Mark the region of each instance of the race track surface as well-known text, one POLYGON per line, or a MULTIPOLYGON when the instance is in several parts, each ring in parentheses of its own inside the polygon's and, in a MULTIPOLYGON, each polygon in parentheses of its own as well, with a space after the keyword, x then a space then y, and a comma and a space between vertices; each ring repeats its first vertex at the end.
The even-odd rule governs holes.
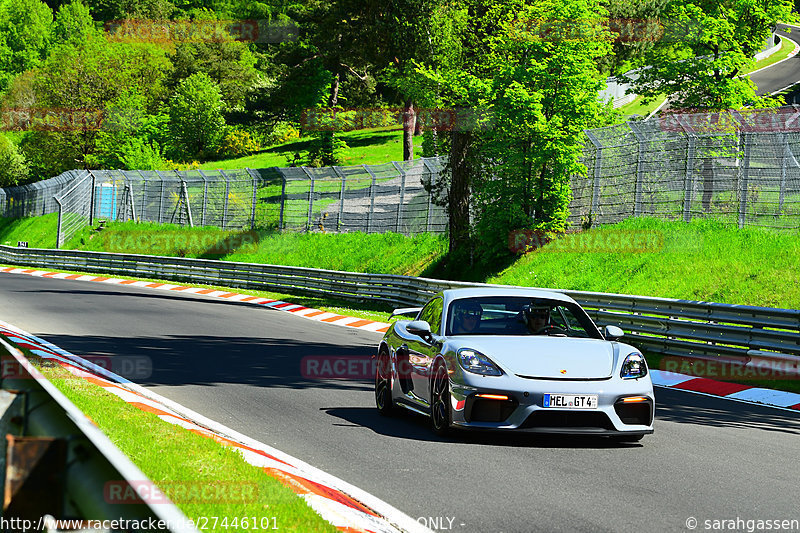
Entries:
POLYGON ((153 371, 133 381, 249 436, 291 454, 374 494, 416 519, 466 532, 587 531, 685 531, 690 516, 700 521, 696 531, 703 531, 705 519, 800 519, 796 488, 800 475, 800 417, 798 413, 658 388, 655 433, 636 445, 614 445, 602 439, 515 435, 469 434, 445 441, 431 434, 425 419, 409 413, 387 420, 374 410, 372 386, 368 380, 317 379, 303 376, 300 363, 304 357, 361 356, 372 354, 381 335, 310 321, 284 312, 190 294, 172 294, 136 287, 0 274, 0 318, 78 355, 149 358, 153 371))

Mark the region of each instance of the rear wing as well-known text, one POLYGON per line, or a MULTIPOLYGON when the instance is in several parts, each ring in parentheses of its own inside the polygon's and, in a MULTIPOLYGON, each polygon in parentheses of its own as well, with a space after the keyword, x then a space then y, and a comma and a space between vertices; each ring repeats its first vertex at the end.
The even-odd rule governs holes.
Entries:
POLYGON ((396 309, 390 314, 390 318, 397 316, 415 316, 423 307, 415 307, 413 308, 400 308, 396 309))

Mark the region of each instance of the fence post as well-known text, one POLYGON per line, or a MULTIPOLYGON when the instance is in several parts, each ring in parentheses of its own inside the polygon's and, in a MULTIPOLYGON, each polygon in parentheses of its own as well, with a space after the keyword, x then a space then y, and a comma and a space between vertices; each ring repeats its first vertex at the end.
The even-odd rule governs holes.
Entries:
POLYGON ((365 164, 361 165, 369 174, 371 178, 371 182, 369 191, 370 199, 370 208, 368 214, 367 225, 367 229, 366 233, 370 233, 372 224, 372 220, 374 215, 375 195, 376 180, 376 176, 369 167, 365 164))
POLYGON ((313 207, 313 203, 314 185, 315 181, 313 176, 308 169, 304 166, 300 167, 308 177, 310 181, 309 187, 308 200, 308 210, 306 230, 308 232, 310 231, 312 223, 313 207))
POLYGON ((206 227, 206 217, 208 202, 208 181, 207 177, 202 170, 198 169, 199 174, 203 180, 204 184, 203 200, 201 218, 201 226, 206 227))
POLYGON ((187 186, 185 181, 181 178, 181 194, 186 207, 186 211, 188 222, 190 227, 193 227, 193 222, 192 215, 187 186))
POLYGON ((684 187, 683 218, 685 222, 691 222, 691 203, 693 188, 693 176, 696 151, 696 135, 689 133, 687 141, 687 158, 684 183, 684 187))
POLYGON ((593 176, 592 194, 592 198, 590 210, 590 219, 593 226, 595 220, 599 215, 600 188, 601 184, 600 181, 602 174, 602 165, 603 161, 602 156, 602 145, 598 139, 589 131, 587 129, 586 133, 595 148, 595 156, 593 176))
POLYGON ((257 179, 253 172, 250 168, 246 168, 246 170, 251 177, 253 182, 252 208, 251 225, 251 230, 255 228, 256 209, 257 201, 257 179))
POLYGON ((634 198, 634 205, 633 216, 637 217, 641 216, 642 192, 644 176, 644 155, 646 142, 643 137, 632 122, 628 120, 627 124, 637 139, 637 161, 635 185, 634 198))
POLYGON ((280 209, 279 220, 279 225, 278 229, 282 232, 284 225, 284 215, 285 201, 286 189, 287 181, 285 175, 281 174, 282 185, 281 188, 280 209))
POLYGON ((406 181, 406 173, 398 163, 393 161, 392 163, 400 174, 401 180, 400 191, 397 214, 396 225, 396 232, 401 233, 402 224, 403 220, 402 213, 404 205, 404 200, 406 181))
POLYGON ((743 228, 745 224, 748 195, 748 183, 749 173, 750 155, 752 142, 751 133, 746 132, 744 135, 744 153, 742 165, 741 178, 739 185, 739 189, 740 195, 738 221, 739 228, 743 228))
POLYGON ((335 173, 340 177, 341 181, 339 200, 340 201, 338 217, 337 222, 337 232, 339 232, 343 226, 344 203, 345 199, 346 183, 346 178, 345 174, 341 172, 340 167, 335 166, 331 168, 333 168, 335 173))
POLYGON ((220 174, 225 180, 225 196, 223 210, 222 229, 225 229, 225 225, 227 220, 228 214, 229 201, 230 191, 230 181, 228 177, 223 170, 219 170, 220 174))
POLYGON ((132 220, 135 222, 137 217, 136 216, 135 205, 133 193, 133 189, 131 184, 127 184, 125 185, 130 207, 132 220))
POLYGON ((161 223, 163 222, 164 200, 164 190, 165 184, 163 177, 158 170, 156 173, 160 182, 160 198, 159 209, 158 222, 161 223))
POLYGON ((89 220, 89 226, 93 226, 95 205, 96 183, 96 177, 90 169, 89 173, 92 179, 90 197, 89 220))
POLYGON ((137 171, 139 175, 143 180, 143 184, 142 205, 140 215, 140 220, 147 220, 146 208, 147 192, 147 185, 148 181, 146 176, 140 171, 137 171))
POLYGON ((787 161, 790 150, 788 139, 788 135, 784 133, 781 141, 783 149, 781 159, 781 175, 779 193, 779 202, 778 215, 782 215, 785 197, 785 193, 787 173, 787 161))
POLYGON ((61 244, 62 230, 62 216, 63 206, 60 199, 56 196, 54 196, 54 199, 57 204, 58 208, 57 233, 56 249, 60 248, 61 244))

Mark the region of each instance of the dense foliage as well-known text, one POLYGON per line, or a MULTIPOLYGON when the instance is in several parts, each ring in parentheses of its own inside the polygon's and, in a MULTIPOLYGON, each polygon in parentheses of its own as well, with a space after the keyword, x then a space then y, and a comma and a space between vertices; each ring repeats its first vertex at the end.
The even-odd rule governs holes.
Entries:
POLYGON ((606 78, 641 66, 637 92, 649 96, 670 93, 676 106, 711 109, 769 104, 756 99, 751 82, 739 75, 763 44, 774 22, 789 15, 789 0, 644 0, 636 3, 614 0, 347 0, 0 0, 0 89, 3 129, 15 131, 0 138, 0 185, 44 179, 71 168, 163 169, 249 154, 289 134, 315 137, 292 163, 318 166, 342 164, 342 129, 385 121, 389 114, 404 131, 404 159, 414 158, 414 135, 424 134, 423 155, 450 155, 450 181, 431 185, 450 214, 451 260, 467 264, 502 260, 509 233, 520 228, 559 233, 565 229, 570 198, 569 177, 586 171, 579 163, 583 129, 609 123, 614 114, 596 97, 606 78), (335 113, 348 120, 311 121, 308 117, 335 113))

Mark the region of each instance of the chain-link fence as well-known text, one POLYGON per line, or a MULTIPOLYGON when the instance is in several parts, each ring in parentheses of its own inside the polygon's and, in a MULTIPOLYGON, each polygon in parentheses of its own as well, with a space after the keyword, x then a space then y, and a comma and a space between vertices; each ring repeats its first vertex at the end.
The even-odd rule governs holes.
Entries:
POLYGON ((424 187, 424 183, 437 182, 445 162, 439 158, 424 158, 410 161, 371 165, 314 168, 300 167, 263 169, 259 171, 262 181, 259 198, 259 220, 268 221, 268 225, 285 230, 305 231, 382 233, 390 231, 407 234, 426 232, 443 233, 448 226, 446 209, 433 204, 430 192, 424 187))
POLYGON ((665 114, 647 121, 630 121, 624 124, 587 131, 588 142, 582 159, 589 173, 571 180, 573 199, 570 206, 570 222, 574 225, 592 225, 614 223, 632 216, 645 216, 688 221, 696 217, 713 217, 736 223, 741 227, 748 225, 777 228, 799 228, 800 219, 800 107, 789 106, 777 109, 734 112, 685 114, 665 114))
POLYGON ((80 170, 71 170, 49 179, 26 185, 4 188, 0 188, 0 217, 19 218, 42 215, 57 212, 58 208, 55 197, 63 192, 71 186, 73 181, 85 175, 86 171, 80 170))
POLYGON ((57 244, 57 249, 82 228, 92 223, 93 210, 92 205, 93 177, 87 171, 83 171, 73 179, 69 188, 53 198, 58 207, 57 244))

